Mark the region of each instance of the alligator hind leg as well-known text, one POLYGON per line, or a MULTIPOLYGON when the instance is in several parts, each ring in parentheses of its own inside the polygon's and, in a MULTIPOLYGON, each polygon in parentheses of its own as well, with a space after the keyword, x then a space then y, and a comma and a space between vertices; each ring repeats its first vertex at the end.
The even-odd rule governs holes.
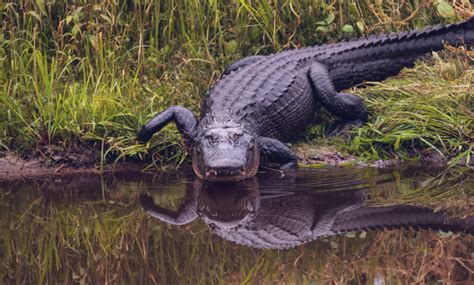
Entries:
POLYGON ((280 141, 276 139, 265 137, 260 138, 258 143, 260 151, 265 163, 270 164, 279 164, 281 169, 293 169, 297 167, 297 158, 295 154, 291 151, 289 147, 280 141))
POLYGON ((191 143, 194 140, 198 123, 193 113, 189 110, 185 108, 178 106, 173 106, 160 113, 154 118, 144 125, 138 133, 137 136, 141 142, 145 142, 149 140, 153 135, 155 133, 159 131, 169 123, 173 121, 175 122, 178 129, 183 136, 188 147, 191 143))
POLYGON ((321 104, 325 108, 332 114, 341 118, 341 120, 333 130, 331 135, 340 135, 345 133, 352 128, 360 126, 367 121, 368 110, 361 98, 355 95, 346 93, 338 93, 335 88, 331 79, 329 73, 324 65, 320 63, 315 63, 310 68, 308 74, 310 81, 316 97, 321 104))

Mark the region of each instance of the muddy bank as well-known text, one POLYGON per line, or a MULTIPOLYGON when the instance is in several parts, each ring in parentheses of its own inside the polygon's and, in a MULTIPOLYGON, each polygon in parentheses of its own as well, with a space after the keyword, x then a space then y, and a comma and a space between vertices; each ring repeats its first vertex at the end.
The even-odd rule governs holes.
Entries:
POLYGON ((0 152, 0 181, 9 181, 30 178, 50 177, 80 174, 92 174, 116 172, 139 172, 146 168, 146 164, 130 162, 123 162, 101 166, 96 160, 96 159, 88 161, 80 160, 73 162, 66 162, 68 161, 54 163, 52 164, 46 160, 37 158, 24 159, 10 152, 0 152))
MULTIPOLYGON (((149 169, 150 164, 145 162, 134 162, 128 161, 101 165, 98 155, 90 151, 61 152, 57 151, 47 150, 48 156, 36 156, 24 159, 11 152, 0 151, 0 181, 9 181, 30 178, 53 176, 61 176, 75 174, 91 174, 117 172, 141 172, 145 170, 154 171, 154 168, 149 169)), ((408 165, 412 167, 417 167, 431 169, 442 169, 447 167, 446 159, 436 153, 428 153, 416 161, 408 162, 399 159, 381 160, 373 162, 365 162, 352 155, 343 154, 330 147, 324 146, 317 146, 306 144, 299 144, 293 148, 298 157, 300 167, 322 167, 329 166, 333 167, 344 166, 385 168, 401 168, 408 165)), ((459 165, 465 165, 465 162, 460 162, 459 165)))
MULTIPOLYGON (((400 168, 405 166, 416 167, 427 169, 443 169, 448 167, 447 159, 436 151, 425 151, 422 153, 418 154, 419 158, 409 161, 405 161, 399 158, 395 158, 386 160, 369 161, 365 161, 355 156, 339 152, 335 148, 328 146, 320 146, 304 143, 300 143, 292 148, 298 156, 299 164, 306 167, 331 166, 345 166, 349 165, 361 167, 389 168, 400 168)), ((466 166, 466 161, 459 161, 458 166, 466 166)), ((469 166, 474 169, 474 162, 472 159, 469 166)))

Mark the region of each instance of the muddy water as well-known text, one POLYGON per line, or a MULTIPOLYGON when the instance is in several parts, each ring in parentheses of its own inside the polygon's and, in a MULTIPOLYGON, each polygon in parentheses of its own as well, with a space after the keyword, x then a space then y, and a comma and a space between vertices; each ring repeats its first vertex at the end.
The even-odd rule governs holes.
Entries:
POLYGON ((473 232, 473 212, 474 176, 470 171, 429 172, 413 169, 386 171, 370 169, 328 169, 301 170, 283 175, 277 172, 260 173, 257 178, 235 184, 203 184, 187 172, 148 174, 133 172, 104 176, 75 176, 0 183, 0 283, 121 283, 132 284, 153 283, 166 284, 227 283, 376 284, 395 284, 417 282, 472 282, 474 238, 466 232, 473 232))

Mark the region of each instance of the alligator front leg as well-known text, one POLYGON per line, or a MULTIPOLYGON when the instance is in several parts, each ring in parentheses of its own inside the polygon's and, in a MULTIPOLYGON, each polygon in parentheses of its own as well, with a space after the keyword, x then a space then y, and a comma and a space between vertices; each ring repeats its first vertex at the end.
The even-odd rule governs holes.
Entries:
POLYGON ((137 136, 140 141, 145 142, 149 140, 153 135, 155 133, 159 131, 169 123, 174 121, 179 131, 183 136, 185 140, 187 146, 190 146, 196 135, 196 131, 198 123, 193 113, 189 110, 185 108, 178 106, 172 106, 160 113, 154 118, 144 125, 138 133, 137 136))
POLYGON ((198 191, 191 186, 188 186, 188 189, 186 189, 186 193, 181 202, 181 204, 177 211, 175 211, 156 205, 152 197, 146 194, 141 194, 139 198, 140 203, 146 212, 155 218, 167 223, 175 225, 184 225, 190 223, 195 220, 198 216, 197 211, 197 195, 198 191))
POLYGON ((358 127, 364 124, 367 120, 368 112, 367 108, 361 98, 355 95, 346 93, 338 93, 334 86, 329 73, 324 65, 320 63, 315 63, 310 68, 308 74, 312 87, 319 102, 331 113, 341 118, 341 121, 331 134, 339 135, 344 133, 351 127, 358 127))
POLYGON ((295 154, 291 151, 289 147, 280 141, 275 139, 266 137, 262 137, 259 141, 259 147, 261 155, 265 163, 272 164, 279 164, 281 169, 292 169, 297 167, 297 158, 295 154))

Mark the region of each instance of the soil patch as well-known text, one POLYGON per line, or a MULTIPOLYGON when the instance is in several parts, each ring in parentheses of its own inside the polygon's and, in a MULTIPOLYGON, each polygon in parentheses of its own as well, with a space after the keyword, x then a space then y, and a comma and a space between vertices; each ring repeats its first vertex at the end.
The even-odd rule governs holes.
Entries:
POLYGON ((71 157, 66 155, 64 156, 55 156, 59 160, 53 163, 50 161, 38 158, 34 158, 24 159, 14 154, 14 153, 2 151, 0 154, 0 182, 17 180, 29 178, 48 177, 60 176, 78 174, 92 174, 116 172, 135 172, 140 171, 146 167, 143 163, 123 162, 115 164, 112 164, 101 167, 99 163, 96 162, 96 158, 88 161, 84 160, 84 156, 80 159, 70 161, 71 157))
MULTIPOLYGON (((368 162, 362 160, 352 155, 342 153, 330 146, 317 146, 307 143, 300 143, 293 147, 293 149, 298 157, 298 161, 300 165, 309 167, 330 166, 343 166, 350 165, 362 167, 371 167, 389 169, 395 169, 402 168, 407 166, 426 169, 444 169, 448 167, 447 160, 444 156, 435 151, 425 150, 418 154, 414 154, 417 158, 410 161, 405 161, 398 158, 368 162)), ((456 164, 460 166, 466 166, 466 160, 461 160, 456 164)), ((474 158, 470 162, 467 166, 474 170, 474 158)))
MULTIPOLYGON (((81 150, 77 149, 65 151, 59 149, 49 148, 45 148, 41 150, 40 155, 36 155, 29 158, 22 158, 12 152, 0 151, 0 181, 6 181, 53 176, 61 176, 75 174, 92 174, 116 172, 140 172, 147 168, 148 164, 143 162, 122 162, 101 166, 97 154, 89 150, 81 150)), ((400 168, 407 165, 429 169, 442 169, 447 167, 445 158, 435 153, 431 153, 426 155, 414 162, 408 163, 398 159, 382 160, 369 163, 359 160, 354 156, 341 153, 331 147, 325 146, 316 146, 303 143, 292 147, 298 157, 299 166, 306 167, 343 166, 350 165, 362 167, 391 168, 400 168)))

